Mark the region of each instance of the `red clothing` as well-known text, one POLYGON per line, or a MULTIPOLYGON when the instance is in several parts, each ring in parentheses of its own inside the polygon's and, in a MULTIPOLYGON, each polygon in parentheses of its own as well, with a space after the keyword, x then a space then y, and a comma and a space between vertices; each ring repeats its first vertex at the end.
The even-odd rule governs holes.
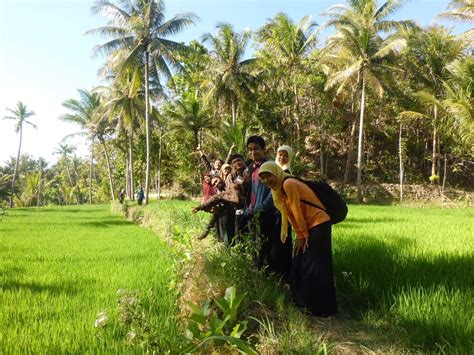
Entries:
POLYGON ((217 192, 215 188, 210 184, 205 182, 204 181, 202 186, 203 192, 202 204, 203 203, 207 201, 207 200, 217 192))

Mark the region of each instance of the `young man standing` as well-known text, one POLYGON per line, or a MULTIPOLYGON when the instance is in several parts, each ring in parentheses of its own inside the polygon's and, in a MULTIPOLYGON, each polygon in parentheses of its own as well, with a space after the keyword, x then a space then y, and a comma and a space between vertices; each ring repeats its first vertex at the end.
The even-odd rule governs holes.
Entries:
POLYGON ((248 169, 245 179, 247 188, 244 211, 244 216, 247 221, 249 231, 253 237, 260 245, 256 261, 257 267, 269 266, 270 271, 274 271, 286 276, 289 270, 291 263, 291 243, 282 244, 280 240, 280 225, 278 224, 277 211, 274 205, 272 197, 271 190, 262 183, 259 178, 259 170, 261 165, 267 160, 265 156, 265 140, 260 136, 252 136, 247 139, 247 149, 248 155, 251 161, 248 165, 248 169))

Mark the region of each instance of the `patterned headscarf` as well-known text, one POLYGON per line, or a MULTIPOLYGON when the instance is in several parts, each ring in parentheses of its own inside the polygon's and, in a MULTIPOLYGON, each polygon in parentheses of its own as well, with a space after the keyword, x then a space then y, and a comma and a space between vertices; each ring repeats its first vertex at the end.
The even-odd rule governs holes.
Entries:
POLYGON ((282 166, 277 162, 277 163, 282 169, 283 170, 289 170, 291 173, 291 162, 293 157, 293 153, 292 148, 287 145, 283 145, 279 147, 278 146, 277 153, 280 151, 286 151, 288 155, 288 163, 282 166))
MULTIPOLYGON (((219 174, 222 179, 225 180, 225 170, 226 168, 230 168, 232 169, 231 165, 230 165, 226 163, 222 165, 220 170, 220 174, 219 174)), ((231 171, 232 173, 232 170, 231 171)))
POLYGON ((285 194, 283 190, 283 182, 286 177, 290 177, 291 175, 284 172, 281 167, 279 167, 277 163, 273 161, 267 161, 261 165, 259 172, 259 176, 265 172, 269 173, 277 177, 278 181, 277 185, 272 189, 272 195, 274 204, 276 208, 281 212, 282 218, 281 231, 280 236, 282 243, 285 243, 288 233, 288 211, 284 202, 285 194))

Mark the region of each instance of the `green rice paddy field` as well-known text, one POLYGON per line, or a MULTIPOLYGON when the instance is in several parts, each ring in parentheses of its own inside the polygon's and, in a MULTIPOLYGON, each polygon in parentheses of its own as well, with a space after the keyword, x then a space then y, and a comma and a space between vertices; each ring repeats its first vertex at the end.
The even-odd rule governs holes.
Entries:
MULTIPOLYGON (((0 352, 54 353, 59 352, 130 352, 124 330, 118 326, 117 289, 140 290, 143 294, 153 290, 157 302, 149 302, 150 326, 177 335, 175 300, 177 295, 171 291, 173 258, 168 246, 149 230, 139 227, 118 216, 111 215, 109 205, 10 210, 0 223, 0 352), (109 327, 94 327, 99 312, 107 313, 109 327)), ((350 206, 350 214, 347 220, 333 228, 333 244, 336 282, 342 317, 354 319, 374 327, 394 326, 403 336, 402 345, 419 352, 472 353, 474 334, 474 212, 472 208, 408 208, 381 206, 350 206)), ((194 224, 203 224, 203 215, 190 215, 190 207, 197 203, 181 201, 163 201, 146 207, 166 217, 166 223, 180 224, 194 232, 200 228, 194 224)))
POLYGON ((48 207, 37 209, 11 209, 0 223, 0 353, 107 353, 130 351, 125 340, 126 334, 117 324, 118 312, 117 308, 118 290, 139 291, 143 298, 149 298, 150 288, 154 293, 153 298, 160 301, 149 304, 151 317, 148 321, 154 327, 174 332, 176 325, 174 319, 176 295, 170 292, 172 257, 165 242, 149 231, 110 213, 110 206, 48 207), (96 328, 95 323, 102 311, 109 318, 96 328))

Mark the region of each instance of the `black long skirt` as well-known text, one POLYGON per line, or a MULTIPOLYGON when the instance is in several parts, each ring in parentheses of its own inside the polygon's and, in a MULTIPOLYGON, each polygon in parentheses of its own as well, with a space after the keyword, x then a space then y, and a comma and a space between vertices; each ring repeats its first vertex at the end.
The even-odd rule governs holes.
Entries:
POLYGON ((329 221, 312 228, 309 232, 309 246, 306 251, 294 256, 290 276, 290 286, 293 298, 296 305, 316 316, 323 317, 333 316, 337 314, 337 306, 333 272, 331 240, 331 225, 329 221))

